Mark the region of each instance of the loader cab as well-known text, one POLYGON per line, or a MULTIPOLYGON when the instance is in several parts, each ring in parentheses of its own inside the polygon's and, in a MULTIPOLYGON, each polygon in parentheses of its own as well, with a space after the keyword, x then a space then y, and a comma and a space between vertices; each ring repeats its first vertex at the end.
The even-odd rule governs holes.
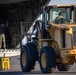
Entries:
POLYGON ((49 21, 54 23, 57 24, 70 24, 71 23, 75 24, 76 23, 76 19, 75 15, 76 17, 75 11, 76 13, 76 9, 75 6, 70 5, 66 5, 60 6, 57 5, 53 6, 45 6, 45 9, 43 6, 43 9, 42 16, 43 14, 42 19, 44 23, 44 27, 46 27, 46 25, 47 25, 49 21), (63 18, 59 19, 59 23, 56 23, 55 20, 59 15, 59 12, 63 12, 62 13, 63 18))
POLYGON ((75 36, 74 35, 75 29, 76 23, 75 25, 76 21, 75 19, 76 19, 75 15, 76 17, 75 11, 76 13, 76 9, 75 6, 69 5, 66 5, 62 6, 46 6, 44 11, 43 12, 43 20, 42 18, 44 25, 43 23, 43 28, 46 29, 52 38, 50 38, 58 42, 58 44, 61 49, 65 48, 72 49, 73 45, 75 45, 75 36), (52 25, 51 27, 51 23, 58 24, 59 25, 63 24, 62 25, 64 24, 65 26, 65 24, 69 26, 71 26, 70 30, 68 31, 64 29, 55 29, 52 25), (60 22, 59 23, 55 23, 55 20, 59 13, 59 12, 63 12, 63 16, 64 18, 60 20, 60 22))
POLYGON ((73 9, 76 7, 72 6, 59 6, 61 7, 57 6, 53 6, 50 10, 50 21, 55 23, 56 16, 57 18, 59 16, 59 12, 62 12, 62 16, 65 17, 62 19, 66 21, 64 22, 61 23, 68 23, 73 22, 71 23, 75 22, 73 20, 73 15, 72 15, 75 10, 73 9))
MULTIPOLYGON (((74 23, 74 19, 73 19, 74 17, 73 17, 74 7, 73 6, 60 6, 60 7, 59 6, 55 6, 50 9, 50 21, 56 24, 61 25, 62 24, 70 25, 71 23, 74 23), (57 20, 56 19, 59 18, 58 16, 59 16, 59 12, 62 12, 62 18, 59 19, 57 20)), ((71 35, 66 32, 70 32, 65 30, 65 29, 56 29, 54 31, 55 32, 54 39, 58 42, 60 49, 68 48, 68 49, 71 49, 72 48, 72 43, 73 41, 72 41, 72 34, 71 35), (68 38, 70 38, 68 39, 68 38), (69 41, 68 41, 69 40, 69 41), (69 43, 69 44, 68 44, 69 43)))
MULTIPOLYGON (((75 26, 75 19, 74 19, 75 17, 74 16, 75 15, 75 7, 74 6, 61 6, 59 7, 59 6, 55 6, 51 8, 51 10, 50 10, 50 21, 56 24, 65 24, 71 26, 72 23, 75 26), (56 20, 58 17, 59 16, 59 12, 62 12, 62 16, 64 17, 57 20, 56 20)), ((73 30, 71 27, 69 31, 63 30, 63 29, 62 30, 60 29, 59 31, 58 29, 55 30, 55 36, 54 36, 55 39, 58 42, 60 48, 63 49, 63 48, 68 48, 68 49, 71 49, 72 48, 73 44, 75 44, 74 41, 76 40, 74 39, 73 30), (58 38, 55 38, 55 36, 58 36, 59 35, 59 37, 58 38), (70 31, 72 34, 70 34, 70 31), (69 32, 69 34, 67 32, 69 32), (71 29, 72 29, 72 32, 71 29), (58 38, 60 38, 58 39, 58 38), (59 39, 61 39, 59 40, 59 39), (68 40, 70 40, 68 41, 68 40), (72 36, 73 36, 73 37, 72 36), (61 41, 61 42, 60 42, 61 41), (69 44, 68 44, 69 43, 69 44)))

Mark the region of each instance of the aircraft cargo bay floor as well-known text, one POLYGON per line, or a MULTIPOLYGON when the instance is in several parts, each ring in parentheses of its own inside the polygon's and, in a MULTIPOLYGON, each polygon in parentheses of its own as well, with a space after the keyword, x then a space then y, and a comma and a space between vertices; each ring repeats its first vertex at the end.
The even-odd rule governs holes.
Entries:
MULTIPOLYGON (((35 69, 31 72, 29 72, 25 73, 21 71, 20 64, 20 60, 19 56, 16 57, 12 57, 11 60, 11 69, 9 70, 0 70, 0 75, 25 75, 29 74, 27 75, 31 74, 34 75, 32 74, 39 75, 41 74, 42 75, 45 75, 41 73, 38 62, 36 62, 36 64, 35 69)), ((70 75, 76 75, 76 62, 75 64, 71 66, 70 70, 67 72, 59 72, 56 68, 56 73, 54 73, 54 75, 67 75, 65 74, 70 75)), ((47 75, 49 74, 44 74, 47 75)), ((53 74, 52 74, 52 75, 53 75, 53 74)))

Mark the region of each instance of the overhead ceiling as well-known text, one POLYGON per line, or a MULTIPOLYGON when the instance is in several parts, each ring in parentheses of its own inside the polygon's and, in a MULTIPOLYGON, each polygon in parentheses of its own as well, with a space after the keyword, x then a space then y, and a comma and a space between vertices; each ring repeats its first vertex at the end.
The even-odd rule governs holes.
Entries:
POLYGON ((4 4, 13 3, 25 1, 29 1, 27 0, 0 0, 0 4, 4 4))

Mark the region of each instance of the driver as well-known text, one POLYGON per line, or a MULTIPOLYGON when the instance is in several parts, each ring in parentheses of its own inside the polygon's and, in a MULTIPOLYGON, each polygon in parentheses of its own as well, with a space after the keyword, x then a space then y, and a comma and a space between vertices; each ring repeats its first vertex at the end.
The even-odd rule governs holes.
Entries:
POLYGON ((65 23, 65 17, 63 16, 63 12, 60 11, 58 14, 59 15, 55 18, 54 23, 58 24, 65 23))

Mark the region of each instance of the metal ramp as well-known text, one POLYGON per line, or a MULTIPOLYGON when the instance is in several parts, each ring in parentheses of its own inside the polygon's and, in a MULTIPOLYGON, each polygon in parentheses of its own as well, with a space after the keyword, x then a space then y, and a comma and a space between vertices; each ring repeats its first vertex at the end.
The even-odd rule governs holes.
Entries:
POLYGON ((20 48, 16 48, 18 49, 0 49, 0 58, 3 57, 11 57, 20 55, 20 48))
POLYGON ((10 63, 10 59, 11 57, 20 55, 20 48, 16 48, 18 49, 0 49, 0 69, 5 70, 6 69, 10 69, 11 64, 10 63))

